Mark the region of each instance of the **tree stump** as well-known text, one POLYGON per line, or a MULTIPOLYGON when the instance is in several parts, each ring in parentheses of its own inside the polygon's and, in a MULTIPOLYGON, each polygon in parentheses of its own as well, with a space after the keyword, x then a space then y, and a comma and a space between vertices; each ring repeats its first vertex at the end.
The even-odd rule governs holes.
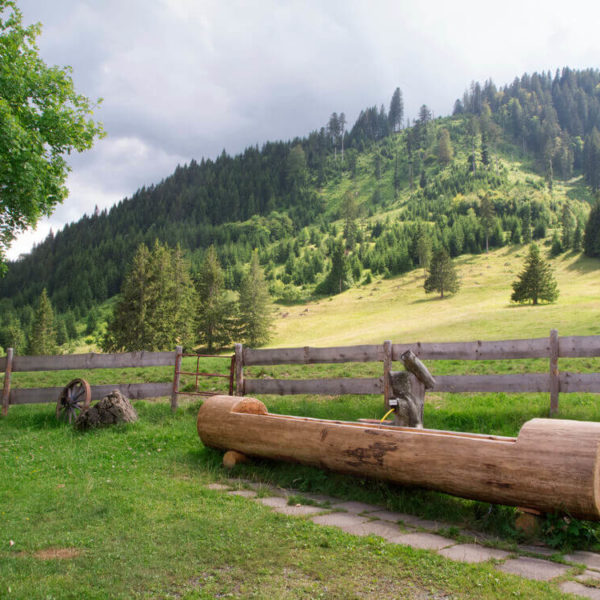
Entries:
POLYGON ((75 428, 81 430, 85 430, 93 428, 137 421, 138 417, 136 412, 129 400, 124 396, 118 390, 114 390, 86 411, 81 413, 77 418, 75 422, 75 428))
POLYGON ((391 397, 397 400, 398 404, 395 421, 398 426, 423 428, 424 392, 412 389, 421 387, 415 377, 409 373, 404 371, 399 372, 390 372, 390 379, 392 391, 391 397))

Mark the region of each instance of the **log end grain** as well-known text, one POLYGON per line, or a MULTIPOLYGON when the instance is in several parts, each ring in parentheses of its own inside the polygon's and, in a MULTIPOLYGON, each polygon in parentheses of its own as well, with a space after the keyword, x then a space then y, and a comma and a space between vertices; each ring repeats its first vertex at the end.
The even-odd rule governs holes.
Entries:
POLYGON ((247 463, 249 462, 249 458, 245 454, 238 452, 234 450, 230 450, 225 453, 223 457, 223 466, 228 469, 232 469, 234 467, 238 464, 247 463))

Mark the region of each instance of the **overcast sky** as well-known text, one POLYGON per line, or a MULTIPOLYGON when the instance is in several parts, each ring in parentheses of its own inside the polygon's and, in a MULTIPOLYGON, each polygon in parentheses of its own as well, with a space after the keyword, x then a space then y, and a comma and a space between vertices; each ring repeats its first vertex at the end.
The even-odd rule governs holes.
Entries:
POLYGON ((455 99, 473 82, 491 78, 500 86, 527 72, 553 70, 567 65, 575 68, 600 67, 600 3, 591 1, 507 0, 502 2, 429 0, 297 0, 17 0, 26 23, 41 22, 44 30, 38 42, 45 63, 72 66, 76 90, 93 99, 104 98, 96 117, 104 123, 107 136, 90 151, 70 158, 69 198, 33 232, 24 234, 14 243, 9 255, 13 259, 62 225, 132 195, 141 186, 158 182, 190 159, 213 158, 224 149, 234 155, 249 145, 301 136, 324 125, 332 112, 345 112, 351 126, 362 108, 383 103, 388 107, 393 90, 399 86, 403 92, 406 116, 413 118, 423 102, 437 115, 450 114, 455 99))

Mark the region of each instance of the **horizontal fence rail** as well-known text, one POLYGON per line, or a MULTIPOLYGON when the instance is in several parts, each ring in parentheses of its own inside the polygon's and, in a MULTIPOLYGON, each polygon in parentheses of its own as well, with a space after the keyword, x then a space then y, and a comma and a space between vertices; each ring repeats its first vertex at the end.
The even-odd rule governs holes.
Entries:
POLYGON ((548 338, 489 341, 394 344, 389 342, 379 345, 364 345, 348 347, 252 349, 236 344, 236 394, 317 394, 330 395, 353 394, 382 394, 387 407, 390 394, 389 380, 393 361, 400 361, 403 353, 410 350, 420 359, 425 361, 446 360, 490 360, 549 359, 549 370, 544 373, 489 375, 450 375, 436 376, 433 391, 453 393, 477 392, 482 393, 550 393, 552 413, 557 412, 559 393, 589 392, 600 393, 600 373, 584 373, 558 372, 558 358, 577 358, 600 357, 600 336, 568 336, 559 338, 557 330, 552 330, 548 338), (347 362, 383 362, 383 377, 370 379, 362 378, 293 380, 287 379, 249 379, 244 377, 244 366, 333 363, 347 362))
POLYGON ((110 368, 126 368, 168 366, 174 365, 175 352, 141 352, 106 354, 94 353, 51 356, 14 356, 12 371, 17 372, 51 371, 56 370, 80 370, 110 368))
MULTIPOLYGON (((126 397, 131 400, 137 400, 145 398, 167 396, 171 394, 172 388, 172 383, 135 383, 133 384, 124 384, 102 385, 91 386, 91 400, 98 400, 109 394, 114 390, 118 390, 126 397)), ((31 404, 56 402, 63 389, 62 387, 51 387, 47 388, 19 388, 11 390, 10 404, 31 404)))

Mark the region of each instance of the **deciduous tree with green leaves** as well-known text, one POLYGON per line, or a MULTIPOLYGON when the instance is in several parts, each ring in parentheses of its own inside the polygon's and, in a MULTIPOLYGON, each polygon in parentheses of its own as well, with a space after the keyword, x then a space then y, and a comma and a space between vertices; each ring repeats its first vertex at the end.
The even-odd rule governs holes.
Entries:
POLYGON ((97 137, 103 135, 102 126, 90 119, 95 106, 89 99, 75 91, 69 68, 48 67, 40 57, 36 39, 41 31, 40 23, 24 27, 21 13, 14 0, 0 0, 0 270, 5 270, 5 252, 18 233, 36 225, 39 218, 51 214, 55 206, 65 199, 68 192, 65 183, 69 168, 65 156, 75 150, 79 152, 90 148, 97 137))
POLYGON ((525 261, 524 269, 519 275, 516 281, 512 283, 513 291, 511 297, 511 301, 519 303, 523 303, 530 302, 536 306, 541 300, 550 303, 555 302, 558 297, 559 293, 556 281, 549 265, 541 256, 538 246, 533 242, 529 249, 529 254, 525 261))

